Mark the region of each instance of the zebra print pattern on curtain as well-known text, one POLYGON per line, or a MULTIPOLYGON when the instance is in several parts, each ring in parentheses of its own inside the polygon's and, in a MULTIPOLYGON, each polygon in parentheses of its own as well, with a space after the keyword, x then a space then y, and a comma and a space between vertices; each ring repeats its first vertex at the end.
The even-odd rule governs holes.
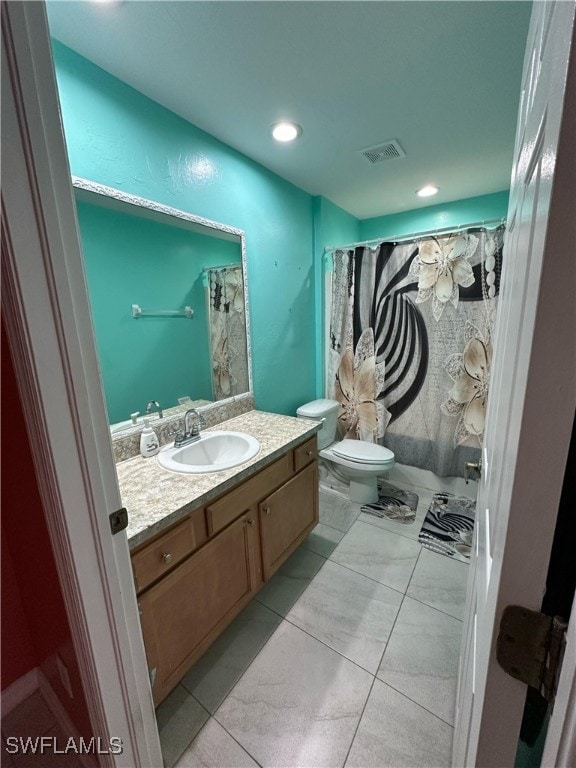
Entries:
MULTIPOLYGON (((482 439, 491 355, 491 336, 499 284, 504 226, 493 230, 477 229, 400 244, 384 242, 376 247, 358 247, 353 250, 334 252, 329 356, 328 361, 328 395, 342 401, 340 382, 344 360, 353 357, 360 343, 365 347, 369 329, 373 337, 374 366, 384 384, 373 388, 375 405, 378 409, 380 427, 374 431, 374 439, 393 450, 398 462, 431 470, 439 476, 462 475, 464 461, 477 460, 482 439)), ((351 401, 341 408, 342 434, 350 417, 351 401)))

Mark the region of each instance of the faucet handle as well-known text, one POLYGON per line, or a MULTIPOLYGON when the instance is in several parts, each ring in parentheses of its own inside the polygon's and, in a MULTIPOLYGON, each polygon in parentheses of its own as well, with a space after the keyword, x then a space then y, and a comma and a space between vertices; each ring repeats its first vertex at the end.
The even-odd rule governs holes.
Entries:
POLYGON ((170 437, 174 437, 174 447, 177 447, 182 444, 185 440, 186 439, 184 434, 180 431, 176 430, 173 431, 168 433, 169 438, 170 437))

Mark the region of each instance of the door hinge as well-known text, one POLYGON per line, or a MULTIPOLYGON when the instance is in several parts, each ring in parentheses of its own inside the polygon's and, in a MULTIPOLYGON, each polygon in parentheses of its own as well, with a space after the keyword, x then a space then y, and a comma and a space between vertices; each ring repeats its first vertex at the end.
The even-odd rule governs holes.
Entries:
POLYGON ((559 617, 553 617, 519 606, 512 605, 505 608, 500 625, 496 651, 497 661, 507 674, 537 689, 546 701, 552 701, 555 694, 566 643, 566 631, 568 623, 559 617))
POLYGON ((112 534, 114 535, 127 528, 128 524, 128 513, 126 508, 122 508, 112 513, 110 513, 109 518, 111 530, 112 534))

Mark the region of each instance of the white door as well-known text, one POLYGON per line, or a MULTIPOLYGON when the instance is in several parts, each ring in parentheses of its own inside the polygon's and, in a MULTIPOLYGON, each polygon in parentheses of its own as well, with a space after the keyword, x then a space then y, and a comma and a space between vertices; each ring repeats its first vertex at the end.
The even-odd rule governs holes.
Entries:
MULTIPOLYGON (((538 611, 542 600, 576 403, 576 289, 574 164, 576 73, 576 59, 572 45, 575 3, 569 2, 534 2, 525 59, 498 316, 496 326, 481 480, 478 493, 475 550, 472 560, 460 672, 453 754, 453 766, 513 766, 527 687, 504 673, 495 659, 495 643, 504 606, 515 603, 538 611)), ((574 659, 566 658, 567 674, 573 674, 574 659)), ((552 715, 558 720, 565 716, 559 704, 552 715)))
POLYGON ((98 765, 128 768, 160 768, 162 760, 135 597, 125 531, 112 537, 108 515, 121 507, 91 324, 75 220, 71 182, 63 138, 44 5, 37 2, 2 2, 2 313, 12 354, 43 505, 86 697, 93 733, 102 739, 98 765), (111 737, 122 740, 121 753, 107 749, 111 737))

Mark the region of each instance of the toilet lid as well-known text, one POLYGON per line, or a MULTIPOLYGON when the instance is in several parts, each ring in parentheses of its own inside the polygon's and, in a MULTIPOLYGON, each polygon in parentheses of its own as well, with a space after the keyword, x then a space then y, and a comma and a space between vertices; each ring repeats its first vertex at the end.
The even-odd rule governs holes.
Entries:
POLYGON ((333 453, 344 458, 348 458, 355 461, 360 461, 366 463, 381 463, 394 460, 394 453, 388 449, 377 444, 359 440, 345 439, 332 447, 333 453))

